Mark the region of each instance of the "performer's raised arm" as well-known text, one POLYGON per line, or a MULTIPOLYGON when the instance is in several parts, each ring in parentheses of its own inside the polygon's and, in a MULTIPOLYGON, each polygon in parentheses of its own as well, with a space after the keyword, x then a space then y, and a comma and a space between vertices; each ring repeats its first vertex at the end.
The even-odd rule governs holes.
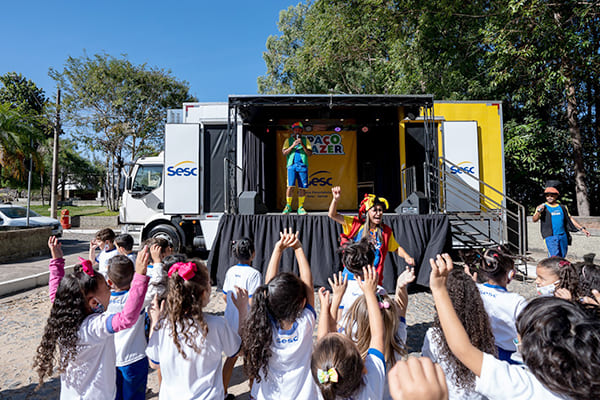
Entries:
POLYGON ((331 189, 333 197, 329 208, 328 216, 335 221, 340 224, 344 224, 344 217, 337 212, 337 203, 341 196, 341 187, 336 186, 331 189))

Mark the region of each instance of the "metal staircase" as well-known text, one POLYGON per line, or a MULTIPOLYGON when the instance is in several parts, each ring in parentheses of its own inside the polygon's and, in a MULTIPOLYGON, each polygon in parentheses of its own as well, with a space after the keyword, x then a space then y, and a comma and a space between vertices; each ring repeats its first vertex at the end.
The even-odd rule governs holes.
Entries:
POLYGON ((451 227, 453 248, 457 249, 472 248, 482 248, 498 245, 507 245, 514 254, 525 255, 527 248, 526 215, 524 206, 507 196, 503 193, 467 171, 461 170, 460 166, 440 157, 436 166, 424 164, 425 174, 425 186, 429 193, 425 193, 431 201, 431 211, 444 213, 449 216, 451 227))

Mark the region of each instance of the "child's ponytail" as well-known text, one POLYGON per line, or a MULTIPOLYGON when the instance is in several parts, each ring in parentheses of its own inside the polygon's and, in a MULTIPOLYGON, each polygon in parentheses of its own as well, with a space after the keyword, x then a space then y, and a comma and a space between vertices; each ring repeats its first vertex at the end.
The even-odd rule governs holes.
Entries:
POLYGON ((334 400, 337 398, 349 398, 359 390, 364 383, 362 376, 364 365, 363 360, 358 350, 352 341, 348 338, 339 334, 329 334, 316 342, 311 357, 311 371, 313 379, 319 388, 324 400, 334 400))
POLYGON ((243 323, 241 328, 242 350, 245 359, 244 366, 244 371, 250 380, 262 381, 259 373, 261 369, 266 367, 272 354, 271 348, 272 340, 272 323, 268 305, 268 285, 266 284, 257 288, 253 295, 253 300, 251 309, 247 318, 243 323))
POLYGON ((235 258, 240 262, 248 264, 250 262, 255 251, 253 239, 245 237, 244 238, 234 241, 232 245, 232 253, 235 258))

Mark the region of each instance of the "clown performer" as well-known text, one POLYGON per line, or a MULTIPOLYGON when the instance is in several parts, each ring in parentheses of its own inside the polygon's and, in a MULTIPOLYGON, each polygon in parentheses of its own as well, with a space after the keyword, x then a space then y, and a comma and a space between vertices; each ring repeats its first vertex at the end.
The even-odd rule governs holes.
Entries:
MULTIPOLYGON (((412 266, 416 265, 414 259, 399 245, 395 239, 391 228, 387 225, 382 223, 383 212, 388 209, 389 205, 386 199, 372 194, 366 194, 360 205, 359 211, 357 217, 346 216, 342 215, 337 212, 337 204, 341 196, 341 188, 338 186, 332 188, 333 197, 329 209, 328 216, 335 221, 343 226, 343 233, 341 234, 342 244, 348 240, 356 241, 360 240, 367 229, 375 245, 375 258, 373 263, 379 275, 379 284, 382 285, 383 275, 383 270, 385 258, 388 252, 395 252, 399 257, 403 258, 408 265, 412 266)), ((344 267, 344 275, 349 275, 349 279, 353 278, 352 274, 344 267)))
POLYGON ((312 153, 312 146, 309 140, 302 135, 303 131, 303 123, 297 122, 292 125, 292 133, 290 137, 284 141, 282 151, 283 155, 287 157, 287 176, 286 205, 282 214, 289 214, 292 210, 292 203, 293 199, 292 194, 293 189, 297 182, 298 207, 297 211, 298 215, 306 215, 307 213, 303 206, 304 205, 306 190, 308 187, 308 158, 312 153))
POLYGON ((532 218, 533 222, 540 221, 541 234, 546 244, 548 251, 548 257, 557 256, 562 257, 566 257, 567 251, 571 241, 571 237, 569 231, 574 232, 581 232, 589 237, 590 233, 571 216, 566 207, 558 202, 559 192, 555 187, 548 185, 544 191, 546 202, 537 206, 532 218))

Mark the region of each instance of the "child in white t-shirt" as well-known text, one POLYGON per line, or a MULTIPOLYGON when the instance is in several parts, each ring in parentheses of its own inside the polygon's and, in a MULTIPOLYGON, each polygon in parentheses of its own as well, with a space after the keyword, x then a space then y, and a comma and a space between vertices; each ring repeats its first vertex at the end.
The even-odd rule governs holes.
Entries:
MULTIPOLYGON (((143 308, 134 326, 116 333, 114 338, 116 351, 117 383, 117 393, 116 400, 125 399, 145 399, 148 371, 148 361, 145 353, 147 341, 144 328, 145 324, 145 312, 143 308)), ((133 264, 128 256, 118 255, 109 260, 108 267, 108 277, 107 281, 112 290, 110 301, 107 311, 111 313, 117 313, 122 311, 130 294, 130 287, 134 271, 133 264)), ((161 277, 156 275, 150 279, 144 302, 144 308, 150 304, 157 288, 155 284, 161 277)))
POLYGON ((104 228, 96 232, 95 237, 90 243, 89 252, 89 260, 90 260, 98 264, 98 270, 106 279, 107 275, 108 260, 113 257, 119 254, 114 242, 115 240, 115 234, 113 230, 109 228, 104 228), (101 249, 101 251, 96 257, 96 249, 101 249))
MULTIPOLYGON (((321 307, 318 335, 318 340, 314 346, 311 359, 311 372, 313 379, 319 390, 319 398, 326 400, 344 399, 367 400, 379 400, 383 399, 386 373, 386 364, 384 356, 384 323, 378 300, 375 293, 379 276, 374 268, 369 266, 362 274, 364 281, 358 276, 357 281, 363 291, 368 310, 368 318, 370 329, 369 347, 363 361, 361 354, 355 344, 349 337, 335 332, 335 322, 331 315, 328 292, 321 288, 319 292, 321 307)), ((334 298, 338 289, 333 284, 334 298)))
POLYGON ((245 360, 244 369, 249 379, 254 380, 252 388, 252 397, 256 399, 275 399, 312 400, 316 398, 317 391, 310 374, 310 356, 313 342, 312 338, 316 315, 314 308, 314 293, 311 269, 297 235, 286 230, 281 234, 281 239, 276 243, 265 276, 265 284, 256 289, 248 317, 242 325, 242 347, 245 360), (293 248, 298 265, 300 277, 290 273, 278 273, 282 252, 288 248, 293 248))
MULTIPOLYGON (((222 353, 230 357, 238 353, 240 346, 240 337, 222 317, 203 313, 202 309, 209 303, 211 290, 210 280, 206 266, 200 260, 192 260, 184 263, 178 262, 169 267, 166 300, 159 305, 157 301, 153 302, 150 313, 152 322, 149 341, 146 351, 152 368, 160 368, 162 379, 159 394, 159 399, 193 398, 224 399, 222 377, 222 353)), ((243 303, 247 303, 247 294, 240 288, 237 297, 243 303)), ((240 317, 245 317, 246 307, 240 307, 240 317)))
POLYGON ((517 338, 516 319, 527 303, 525 298, 519 294, 510 292, 507 287, 515 274, 514 262, 512 258, 498 249, 488 249, 476 260, 480 262, 473 263, 472 267, 482 272, 483 277, 488 281, 477 285, 486 310, 489 316, 498 352, 498 359, 517 364, 520 363, 510 358, 517 350, 514 342, 517 338))
POLYGON ((476 391, 492 399, 587 399, 596 398, 600 390, 600 380, 597 373, 600 368, 600 361, 597 355, 597 350, 600 346, 600 322, 596 317, 591 315, 579 304, 555 297, 539 297, 531 300, 518 317, 516 322, 520 349, 524 362, 523 366, 509 364, 481 351, 471 344, 470 339, 456 314, 448 293, 446 280, 453 267, 453 262, 449 255, 445 254, 431 260, 430 286, 438 313, 441 326, 450 349, 461 362, 476 375, 476 391))
MULTIPOLYGON (((255 291, 261 284, 262 278, 260 272, 251 266, 252 261, 255 255, 254 241, 249 238, 242 238, 234 242, 232 248, 232 254, 238 260, 238 264, 230 267, 227 271, 223 287, 223 297, 226 302, 226 306, 224 314, 225 318, 233 329, 237 332, 240 324, 238 311, 233 298, 237 287, 245 289, 248 293, 249 301, 252 302, 252 297, 255 291)), ((226 394, 235 363, 238 357, 236 356, 226 360, 223 367, 223 381, 226 394)))
POLYGON ((59 241, 54 237, 50 237, 49 246, 52 256, 50 267, 49 294, 53 303, 41 343, 38 348, 34 363, 41 385, 45 377, 51 377, 55 369, 55 361, 61 374, 61 399, 114 399, 116 395, 116 373, 115 364, 116 356, 113 335, 134 325, 141 310, 149 279, 145 276, 148 259, 147 248, 143 250, 137 260, 129 297, 122 311, 115 314, 104 312, 110 303, 110 290, 102 274, 92 269, 91 261, 86 260, 75 268, 75 272, 65 275, 63 254, 59 241), (54 354, 58 345, 58 357, 54 354))
POLYGON ((128 234, 120 234, 115 239, 115 245, 118 251, 118 253, 127 257, 134 263, 136 259, 136 254, 133 250, 134 240, 132 236, 128 234))
MULTIPOLYGON (((489 318, 487 314, 477 286, 470 275, 461 270, 452 270, 449 275, 447 281, 448 292, 453 306, 473 345, 480 350, 492 354, 496 355, 496 348, 489 318)), ((445 374, 449 393, 449 399, 468 399, 475 400, 486 398, 475 391, 475 385, 476 377, 448 348, 447 340, 440 326, 440 317, 436 314, 432 327, 427 330, 422 348, 422 354, 441 366, 445 374)))

